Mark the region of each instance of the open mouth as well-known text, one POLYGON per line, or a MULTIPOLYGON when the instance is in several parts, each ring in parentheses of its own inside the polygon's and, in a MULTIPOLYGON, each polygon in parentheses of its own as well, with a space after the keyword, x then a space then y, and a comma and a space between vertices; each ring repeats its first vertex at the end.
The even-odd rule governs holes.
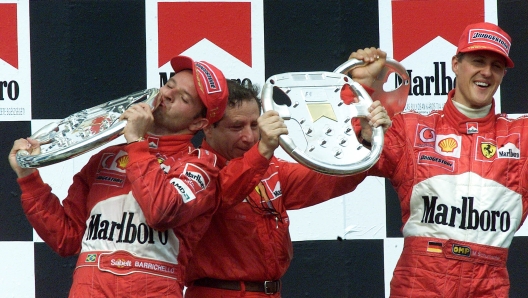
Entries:
POLYGON ((476 84, 477 86, 485 88, 490 86, 490 84, 483 82, 475 82, 475 86, 476 84))

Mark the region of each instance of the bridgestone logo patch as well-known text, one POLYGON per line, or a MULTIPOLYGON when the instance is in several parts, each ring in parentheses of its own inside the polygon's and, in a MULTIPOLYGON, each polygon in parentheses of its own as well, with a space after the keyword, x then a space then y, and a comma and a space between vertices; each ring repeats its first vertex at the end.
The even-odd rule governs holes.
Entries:
POLYGON ((472 37, 472 38, 476 39, 477 38, 489 39, 488 40, 496 42, 500 44, 507 50, 509 50, 509 47, 507 43, 502 39, 496 36, 489 34, 475 32, 472 37))

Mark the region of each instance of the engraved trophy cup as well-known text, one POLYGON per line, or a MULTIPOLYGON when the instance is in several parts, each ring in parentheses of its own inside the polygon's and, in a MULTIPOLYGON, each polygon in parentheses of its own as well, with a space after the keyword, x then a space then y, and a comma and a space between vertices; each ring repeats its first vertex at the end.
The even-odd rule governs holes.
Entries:
POLYGON ((151 88, 128 95, 81 111, 73 114, 62 120, 48 124, 29 137, 39 141, 41 149, 40 153, 35 155, 30 155, 26 150, 21 150, 17 152, 17 161, 20 166, 24 168, 36 168, 54 164, 72 158, 104 144, 118 137, 122 132, 126 124, 126 120, 118 120, 122 113, 132 105, 141 102, 149 104, 153 109, 156 105, 156 100, 159 90, 156 88, 151 88))

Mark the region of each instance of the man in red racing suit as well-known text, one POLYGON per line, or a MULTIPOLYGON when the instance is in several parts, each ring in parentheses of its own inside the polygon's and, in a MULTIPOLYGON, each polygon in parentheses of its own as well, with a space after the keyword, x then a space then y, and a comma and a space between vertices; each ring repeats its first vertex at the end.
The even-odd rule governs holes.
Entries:
MULTIPOLYGON (((186 298, 205 297, 280 297, 280 280, 288 268, 293 256, 293 249, 289 231, 290 222, 287 211, 311 206, 350 192, 366 177, 363 173, 351 176, 331 176, 318 173, 302 165, 281 160, 273 156, 273 151, 278 147, 278 136, 287 132, 285 124, 276 111, 269 111, 260 116, 260 102, 254 89, 252 93, 248 88, 232 82, 228 82, 230 96, 228 107, 224 116, 217 124, 205 129, 205 139, 201 147, 218 155, 218 166, 222 168, 219 180, 221 191, 221 205, 214 215, 210 226, 194 252, 194 256, 189 263, 186 278, 186 298)), ((383 108, 378 106, 379 102, 373 105, 378 108, 373 114, 375 126, 382 125, 387 126, 391 123, 383 108)))
MULTIPOLYGON (((398 114, 393 117, 393 126, 386 132, 383 152, 379 162, 367 173, 389 178, 400 199, 403 225, 404 247, 391 281, 391 297, 507 297, 509 293, 509 280, 506 264, 509 246, 515 233, 527 216, 527 195, 528 119, 524 117, 516 120, 494 114, 495 106, 493 95, 502 81, 507 67, 514 67, 508 55, 510 37, 496 25, 487 23, 470 24, 461 36, 457 53, 452 60, 452 67, 456 77, 456 87, 449 94, 443 110, 424 115, 412 112, 398 114)), ((352 78, 368 85, 383 65, 386 54, 378 49, 370 48, 352 53, 351 58, 364 59, 369 65, 353 71, 352 78)))
POLYGON ((204 61, 196 62, 187 57, 179 56, 172 59, 171 63, 176 73, 160 90, 154 112, 145 102, 135 105, 123 113, 122 118, 128 121, 123 133, 128 144, 109 147, 94 155, 79 173, 75 175, 67 196, 62 202, 52 193, 49 185, 43 182, 37 170, 19 168, 15 157, 17 150, 38 147, 34 140, 20 139, 16 141, 10 154, 11 165, 19 177, 18 181, 22 190, 22 207, 35 230, 52 249, 62 256, 79 255, 70 292, 70 297, 183 297, 183 274, 194 247, 206 229, 214 212, 218 206, 216 198, 216 181, 218 172, 215 155, 205 150, 195 149, 191 143, 191 139, 197 130, 220 119, 227 102, 227 87, 221 71, 204 61), (215 85, 210 87, 207 82, 207 77, 216 77, 215 85))

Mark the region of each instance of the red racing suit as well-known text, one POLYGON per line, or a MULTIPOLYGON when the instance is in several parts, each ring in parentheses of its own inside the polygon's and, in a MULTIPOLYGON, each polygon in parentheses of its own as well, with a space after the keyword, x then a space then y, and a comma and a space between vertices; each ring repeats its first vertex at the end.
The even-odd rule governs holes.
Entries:
POLYGON ((385 135, 385 142, 380 161, 367 173, 389 178, 397 192, 401 206, 404 241, 403 252, 396 266, 391 283, 391 297, 507 297, 509 292, 509 279, 506 267, 507 251, 515 232, 526 218, 528 205, 527 196, 528 118, 509 119, 504 115, 494 115, 494 102, 489 113, 483 118, 471 119, 459 112, 452 102, 454 89, 449 95, 443 110, 430 113, 426 116, 411 112, 394 116, 392 126, 385 135))
MULTIPOLYGON (((218 154, 218 164, 221 169, 219 179, 221 194, 221 205, 214 215, 209 228, 195 250, 186 272, 186 282, 187 288, 185 297, 240 297, 280 297, 280 292, 273 295, 267 295, 263 293, 225 290, 197 286, 193 286, 194 281, 205 278, 233 281, 254 282, 277 281, 284 275, 293 257, 293 248, 289 230, 290 223, 287 211, 311 206, 348 193, 354 190, 366 177, 365 173, 352 176, 331 176, 318 173, 302 165, 281 160, 274 157, 268 160, 261 155, 256 144, 240 158, 230 160, 226 167, 226 160, 218 154), (274 213, 270 211, 270 205, 265 202, 265 196, 270 200, 274 213)), ((214 153, 213 149, 204 141, 201 147, 214 153)))
POLYGON ((70 292, 70 297, 183 297, 183 274, 192 250, 205 231, 218 204, 216 198, 216 181, 218 173, 215 154, 199 149, 193 149, 190 135, 160 137, 148 136, 147 141, 109 147, 94 155, 79 173, 74 176, 66 198, 61 202, 51 191, 50 186, 42 181, 38 171, 18 180, 22 191, 21 201, 23 209, 33 227, 46 243, 61 256, 79 255, 70 292))

